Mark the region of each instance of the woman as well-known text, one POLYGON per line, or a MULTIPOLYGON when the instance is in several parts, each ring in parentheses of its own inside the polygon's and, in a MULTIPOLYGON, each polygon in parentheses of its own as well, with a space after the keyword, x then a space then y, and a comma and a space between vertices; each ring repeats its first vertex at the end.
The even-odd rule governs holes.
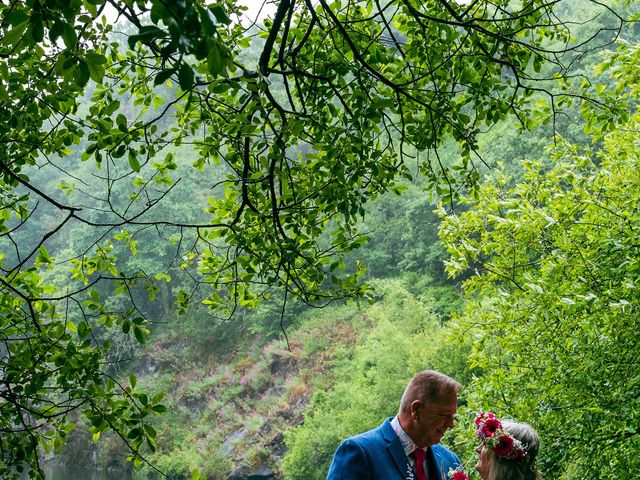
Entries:
POLYGON ((483 480, 537 480, 541 476, 536 467, 536 459, 540 445, 539 437, 534 429, 527 424, 508 421, 500 422, 493 413, 482 413, 476 419, 477 435, 481 442, 480 446, 476 450, 479 454, 479 460, 475 467, 483 480))

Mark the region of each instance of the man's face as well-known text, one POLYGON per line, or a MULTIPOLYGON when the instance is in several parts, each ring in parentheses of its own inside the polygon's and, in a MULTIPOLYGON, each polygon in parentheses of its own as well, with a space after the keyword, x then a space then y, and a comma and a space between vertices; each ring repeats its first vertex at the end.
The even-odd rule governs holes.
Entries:
POLYGON ((415 413, 417 437, 414 441, 419 447, 425 447, 439 443, 447 430, 454 427, 454 417, 457 411, 457 395, 454 393, 442 394, 434 401, 426 405, 419 407, 415 413))

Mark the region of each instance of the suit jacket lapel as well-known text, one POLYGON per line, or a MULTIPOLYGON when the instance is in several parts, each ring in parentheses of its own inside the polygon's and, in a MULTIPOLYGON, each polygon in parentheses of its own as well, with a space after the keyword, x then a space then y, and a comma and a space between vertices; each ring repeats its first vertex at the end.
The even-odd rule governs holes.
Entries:
POLYGON ((402 446, 395 432, 391 426, 389 419, 388 418, 380 428, 382 436, 387 443, 387 447, 386 448, 389 454, 392 458, 401 475, 406 478, 407 471, 412 471, 406 455, 402 446))
POLYGON ((447 480, 447 473, 445 470, 444 460, 441 456, 437 449, 430 448, 433 456, 436 469, 437 470, 436 475, 437 480, 447 480))

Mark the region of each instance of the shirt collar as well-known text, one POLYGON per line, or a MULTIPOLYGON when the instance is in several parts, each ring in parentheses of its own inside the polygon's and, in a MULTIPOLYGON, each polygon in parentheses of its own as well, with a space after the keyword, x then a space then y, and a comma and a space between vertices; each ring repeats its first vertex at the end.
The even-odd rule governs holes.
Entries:
POLYGON ((400 441, 406 455, 410 456, 412 452, 418 448, 417 446, 401 426, 397 414, 391 421, 391 425, 394 431, 398 437, 400 441))

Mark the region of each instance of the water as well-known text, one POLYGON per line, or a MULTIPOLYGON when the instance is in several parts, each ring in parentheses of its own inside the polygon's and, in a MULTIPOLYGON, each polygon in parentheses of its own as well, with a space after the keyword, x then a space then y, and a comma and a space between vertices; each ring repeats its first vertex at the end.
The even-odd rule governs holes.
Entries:
POLYGON ((127 472, 121 471, 116 472, 99 469, 94 469, 75 466, 47 466, 44 468, 46 480, 131 480, 132 478, 127 472))

